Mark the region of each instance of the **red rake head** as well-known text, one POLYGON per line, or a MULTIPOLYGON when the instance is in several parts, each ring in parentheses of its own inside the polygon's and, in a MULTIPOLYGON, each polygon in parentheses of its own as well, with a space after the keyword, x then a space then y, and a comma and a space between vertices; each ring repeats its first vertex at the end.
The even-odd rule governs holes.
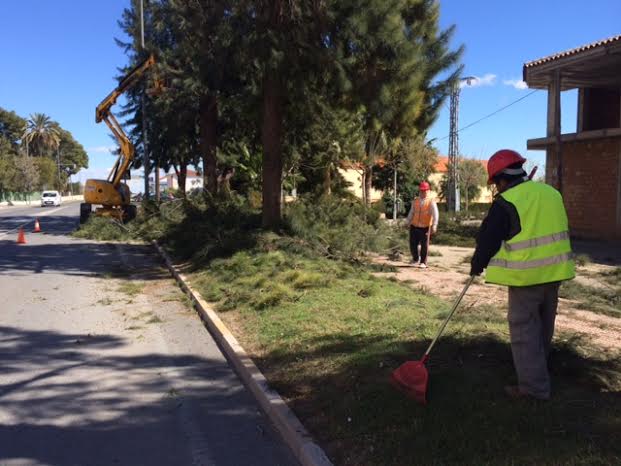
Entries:
POLYGON ((409 397, 422 404, 426 404, 426 394, 428 382, 428 372, 424 364, 426 359, 418 361, 409 361, 403 364, 393 371, 391 379, 392 384, 398 389, 404 393, 409 397))

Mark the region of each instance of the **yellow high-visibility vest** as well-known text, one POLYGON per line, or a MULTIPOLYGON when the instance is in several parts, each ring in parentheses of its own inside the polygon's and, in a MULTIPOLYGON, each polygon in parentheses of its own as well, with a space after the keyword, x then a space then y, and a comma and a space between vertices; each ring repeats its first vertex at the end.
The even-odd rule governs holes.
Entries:
POLYGON ((521 227, 521 231, 511 239, 503 243, 499 251, 491 260, 487 268, 486 277, 487 282, 516 287, 549 283, 575 278, 575 268, 570 241, 567 215, 560 193, 547 184, 526 181, 500 194, 507 201, 514 205, 518 213, 521 227))

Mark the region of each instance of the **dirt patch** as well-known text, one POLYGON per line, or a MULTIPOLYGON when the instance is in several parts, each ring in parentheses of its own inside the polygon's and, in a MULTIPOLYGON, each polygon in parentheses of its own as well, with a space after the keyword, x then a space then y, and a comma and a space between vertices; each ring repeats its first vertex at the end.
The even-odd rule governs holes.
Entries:
MULTIPOLYGON (((428 269, 420 269, 406 262, 391 260, 383 256, 374 257, 374 262, 389 265, 395 268, 397 272, 376 273, 377 276, 391 276, 416 288, 420 288, 444 299, 451 300, 461 291, 468 276, 470 268, 469 260, 473 253, 473 248, 435 245, 431 247, 442 255, 428 258, 428 269)), ((576 301, 561 299, 559 303, 559 309, 557 321, 557 329, 578 333, 587 336, 592 343, 607 348, 621 349, 621 319, 578 309, 576 301)), ((484 283, 482 279, 477 279, 464 299, 465 306, 480 305, 492 305, 505 311, 507 304, 507 293, 504 287, 484 283)), ((615 269, 612 266, 592 263, 579 268, 576 281, 586 286, 601 288, 608 286, 599 277, 615 269)))

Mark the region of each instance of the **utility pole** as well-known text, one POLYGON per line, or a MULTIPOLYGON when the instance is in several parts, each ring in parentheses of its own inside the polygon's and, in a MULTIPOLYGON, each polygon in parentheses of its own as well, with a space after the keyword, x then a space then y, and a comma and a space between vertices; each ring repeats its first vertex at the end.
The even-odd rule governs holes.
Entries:
MULTIPOLYGON (((150 189, 149 182, 150 167, 149 158, 148 143, 146 117, 146 100, 145 98, 147 86, 145 81, 144 87, 144 91, 141 97, 142 128, 143 130, 143 163, 145 184, 144 189, 145 198, 148 198, 150 189)), ((145 51, 145 41, 144 18, 144 0, 140 0, 140 17, 141 39, 141 49, 145 51)))
POLYGON ((472 76, 459 79, 451 91, 450 98, 450 122, 449 145, 449 152, 448 157, 449 161, 449 165, 447 193, 447 204, 449 212, 460 212, 460 206, 459 171, 458 172, 459 154, 458 120, 459 110, 459 103, 461 84, 470 85, 472 81, 478 79, 472 76))
POLYGON ((397 170, 398 164, 399 163, 395 162, 394 167, 394 174, 393 195, 393 221, 396 221, 397 217, 397 170))
POLYGON ((58 184, 58 189, 61 193, 62 195, 61 178, 61 171, 60 173, 61 168, 60 159, 60 154, 59 147, 57 147, 57 164, 58 184))

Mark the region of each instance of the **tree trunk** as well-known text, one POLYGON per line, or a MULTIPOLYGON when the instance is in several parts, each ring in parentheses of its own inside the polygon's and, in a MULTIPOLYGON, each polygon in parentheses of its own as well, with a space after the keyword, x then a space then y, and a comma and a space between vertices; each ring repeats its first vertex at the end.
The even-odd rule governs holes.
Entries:
POLYGON ((217 140, 218 107, 216 97, 212 95, 205 95, 200 98, 200 107, 199 111, 200 117, 200 148, 203 160, 203 176, 205 189, 214 196, 217 192, 217 158, 216 160, 217 140))
POLYGON ((397 217, 397 168, 397 164, 395 164, 393 178, 394 176, 393 189, 393 221, 396 221, 397 217))
POLYGON ((324 171, 323 190, 323 194, 326 195, 330 195, 331 193, 331 184, 332 180, 331 173, 331 166, 332 165, 328 164, 324 171))
POLYGON ((283 107, 281 85, 277 76, 272 71, 267 73, 263 83, 262 141, 263 149, 262 178, 262 212, 263 216, 262 220, 263 228, 276 229, 280 226, 281 216, 282 155, 283 107))
POLYGON ((184 163, 180 165, 180 167, 178 176, 179 190, 180 190, 183 197, 186 197, 186 190, 187 168, 187 164, 184 163))
POLYGON ((363 186, 364 192, 364 201, 367 206, 369 206, 371 202, 371 198, 370 198, 372 186, 372 166, 365 166, 364 169, 365 170, 364 177, 364 188, 363 186))
POLYGON ((187 168, 187 164, 180 164, 178 169, 176 165, 173 165, 173 168, 177 176, 178 188, 184 198, 186 197, 186 190, 187 168))

